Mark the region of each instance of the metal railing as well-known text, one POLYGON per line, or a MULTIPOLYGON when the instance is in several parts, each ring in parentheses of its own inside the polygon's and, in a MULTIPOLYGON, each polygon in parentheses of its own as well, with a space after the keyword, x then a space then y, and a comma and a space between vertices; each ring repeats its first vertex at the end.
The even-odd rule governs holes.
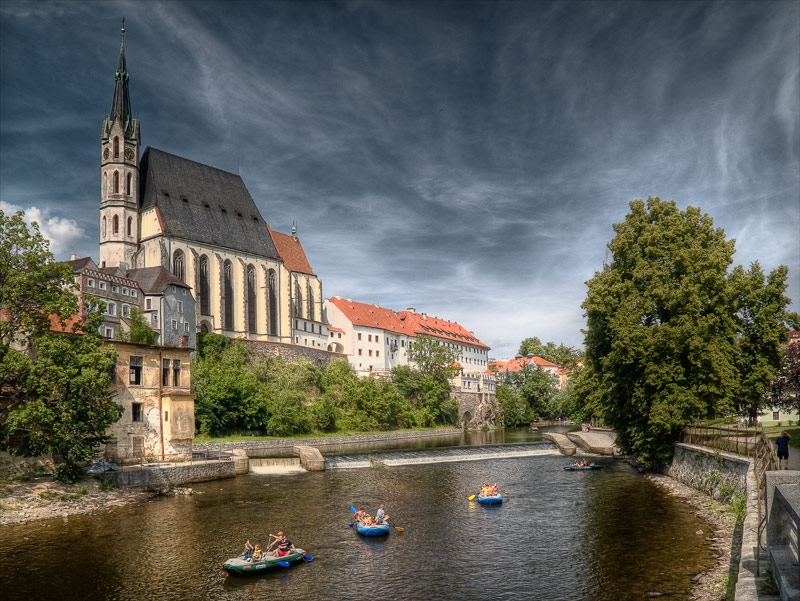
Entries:
POLYGON ((108 457, 105 461, 116 464, 119 471, 150 468, 189 465, 211 461, 221 461, 225 462, 234 460, 234 455, 229 451, 218 449, 207 449, 199 451, 193 451, 185 453, 169 453, 136 457, 108 457))

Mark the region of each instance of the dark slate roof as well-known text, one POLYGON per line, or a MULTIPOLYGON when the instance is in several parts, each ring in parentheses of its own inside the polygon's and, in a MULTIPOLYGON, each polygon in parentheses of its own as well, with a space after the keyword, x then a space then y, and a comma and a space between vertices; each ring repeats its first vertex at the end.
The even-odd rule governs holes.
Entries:
POLYGON ((275 259, 279 258, 276 248, 266 229, 266 224, 240 176, 149 147, 143 153, 140 172, 144 175, 144 186, 141 186, 140 209, 145 210, 155 207, 159 209, 165 234, 199 243, 211 244, 225 248, 275 259))
POLYGON ((64 262, 72 268, 74 273, 78 273, 82 272, 86 268, 93 269, 97 270, 97 266, 91 258, 92 257, 84 257, 66 261, 64 262))
POLYGON ((156 266, 147 268, 131 269, 126 272, 125 277, 135 281, 138 283, 144 294, 163 294, 168 285, 174 285, 189 289, 191 287, 170 273, 167 269, 162 266, 156 266))

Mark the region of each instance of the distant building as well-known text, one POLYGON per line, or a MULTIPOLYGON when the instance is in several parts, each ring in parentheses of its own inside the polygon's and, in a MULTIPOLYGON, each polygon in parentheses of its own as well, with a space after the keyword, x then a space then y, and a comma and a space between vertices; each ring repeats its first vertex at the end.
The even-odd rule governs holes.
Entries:
POLYGON ((512 359, 504 360, 493 360, 492 365, 496 370, 498 381, 502 382, 508 374, 521 371, 527 366, 531 365, 544 371, 553 376, 554 383, 559 389, 563 389, 566 385, 567 378, 564 370, 556 364, 533 354, 525 356, 518 356, 512 359))

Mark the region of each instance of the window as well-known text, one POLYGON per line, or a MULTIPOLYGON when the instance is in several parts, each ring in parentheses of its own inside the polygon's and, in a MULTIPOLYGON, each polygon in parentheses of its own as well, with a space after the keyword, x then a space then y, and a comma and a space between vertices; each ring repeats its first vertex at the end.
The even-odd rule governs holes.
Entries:
MULTIPOLYGON (((119 191, 119 173, 118 171, 114 171, 113 176, 113 193, 118 195, 119 191)), ((115 228, 115 233, 117 233, 117 231, 115 228)))
MULTIPOLYGON (((126 195, 130 196, 131 194, 131 190, 132 174, 128 173, 126 177, 126 195)), ((130 227, 129 228, 128 235, 130 235, 130 227)), ((130 226, 130 217, 128 221, 129 225, 130 226)))
POLYGON ((130 367, 129 376, 129 384, 140 385, 141 383, 142 368, 143 362, 143 357, 139 356, 131 356, 129 362, 130 367))
POLYGON ((106 312, 107 314, 112 316, 116 316, 117 312, 117 308, 116 303, 112 302, 108 302, 106 312))
POLYGON ((106 282, 101 281, 99 282, 98 283, 98 288, 101 290, 106 290, 107 288, 106 282))
POLYGON ((772 415, 772 419, 775 421, 781 420, 780 419, 780 414, 778 411, 774 411, 772 415))
POLYGON ((87 281, 87 286, 93 288, 95 287, 95 284, 93 279, 89 278, 87 281))
POLYGON ((248 327, 248 331, 255 333, 257 330, 257 312, 256 289, 256 273, 254 265, 248 265, 247 270, 247 288, 246 292, 247 298, 247 309, 248 317, 247 321, 248 327))
POLYGON ((202 315, 208 315, 210 312, 210 287, 208 267, 209 267, 207 256, 203 255, 200 259, 200 279, 199 283, 200 305, 200 311, 202 315))
POLYGON ((375 337, 375 341, 376 343, 379 342, 379 338, 377 334, 375 337))
POLYGON ((119 158, 119 138, 115 136, 113 142, 113 155, 114 159, 119 158))
POLYGON ((368 335, 368 341, 371 342, 372 342, 372 335, 370 335, 372 334, 368 335))
POLYGON ((373 355, 373 351, 371 349, 368 352, 368 354, 371 358, 373 355))
POLYGON ((158 313, 156 312, 155 311, 152 315, 152 320, 153 324, 158 324, 158 313))
POLYGON ((128 288, 124 287, 122 289, 122 295, 127 296, 128 296, 129 292, 128 288))
POLYGON ((358 333, 358 338, 356 338, 360 341, 362 338, 362 334, 360 333, 358 333))
POLYGON ((134 298, 138 297, 137 296, 137 291, 134 289, 130 289, 130 296, 134 298))
MULTIPOLYGON (((185 258, 184 253, 180 250, 176 250, 173 256, 173 273, 176 277, 182 281, 185 281, 185 258)), ((172 287, 172 292, 175 293, 176 289, 174 285, 172 287)))
POLYGON ((184 322, 184 332, 188 333, 189 331, 189 322, 187 321, 188 322, 184 322))
POLYGON ((124 304, 122 304, 122 316, 125 317, 130 317, 130 305, 124 304))
POLYGON ((146 298, 145 303, 145 309, 147 310, 151 310, 152 306, 151 307, 152 301, 152 299, 148 298, 146 298))
POLYGON ((183 301, 178 301, 178 312, 182 313, 184 309, 183 305, 183 301))
POLYGON ((114 334, 114 332, 113 328, 109 327, 105 327, 104 330, 104 337, 109 339, 113 338, 114 334))
POLYGON ((117 285, 112 285, 112 292, 118 294, 119 292, 119 286, 117 285))
POLYGON ((102 224, 101 228, 102 238, 105 238, 106 236, 106 225, 107 221, 105 215, 102 219, 102 224))
POLYGON ((132 403, 132 422, 143 422, 143 403, 132 403))
POLYGON ((233 276, 233 270, 231 260, 225 260, 223 267, 223 307, 224 311, 223 316, 223 328, 227 330, 234 330, 234 299, 233 276))
POLYGON ((362 349, 358 349, 358 355, 361 356, 362 354, 362 349))
POLYGON ((162 359, 162 386, 169 386, 170 366, 170 359, 162 359))
POLYGON ((132 236, 132 218, 128 216, 127 221, 127 236, 132 236))
POLYGON ((178 323, 177 320, 173 319, 171 320, 172 328, 173 330, 177 330, 179 328, 177 327, 178 323))
POLYGON ((376 355, 374 356, 379 357, 380 355, 380 351, 378 350, 375 351, 376 355))
POLYGON ((164 421, 167 422, 169 421, 169 413, 170 412, 166 411, 164 413, 164 421))
POLYGON ((276 273, 274 270, 270 269, 268 273, 268 303, 269 333, 273 334, 277 333, 277 312, 276 273))

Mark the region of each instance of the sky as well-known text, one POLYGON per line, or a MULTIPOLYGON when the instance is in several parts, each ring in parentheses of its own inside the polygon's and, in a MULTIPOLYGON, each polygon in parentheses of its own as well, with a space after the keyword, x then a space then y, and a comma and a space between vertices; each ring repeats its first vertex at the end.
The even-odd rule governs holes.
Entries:
POLYGON ((20 208, 39 223, 57 259, 99 255, 100 126, 111 105, 123 16, 132 113, 140 119, 143 144, 241 175, 264 219, 276 230, 290 234, 293 222, 326 298, 334 295, 397 310, 409 308, 460 323, 490 347, 490 358, 512 358, 526 336, 582 349, 586 284, 609 258, 606 247, 633 200, 654 196, 703 209, 736 242, 735 265, 788 266, 792 311, 800 309, 800 2, 678 1, 351 1, 32 1, 0 0, 0 206, 6 212, 20 208))

